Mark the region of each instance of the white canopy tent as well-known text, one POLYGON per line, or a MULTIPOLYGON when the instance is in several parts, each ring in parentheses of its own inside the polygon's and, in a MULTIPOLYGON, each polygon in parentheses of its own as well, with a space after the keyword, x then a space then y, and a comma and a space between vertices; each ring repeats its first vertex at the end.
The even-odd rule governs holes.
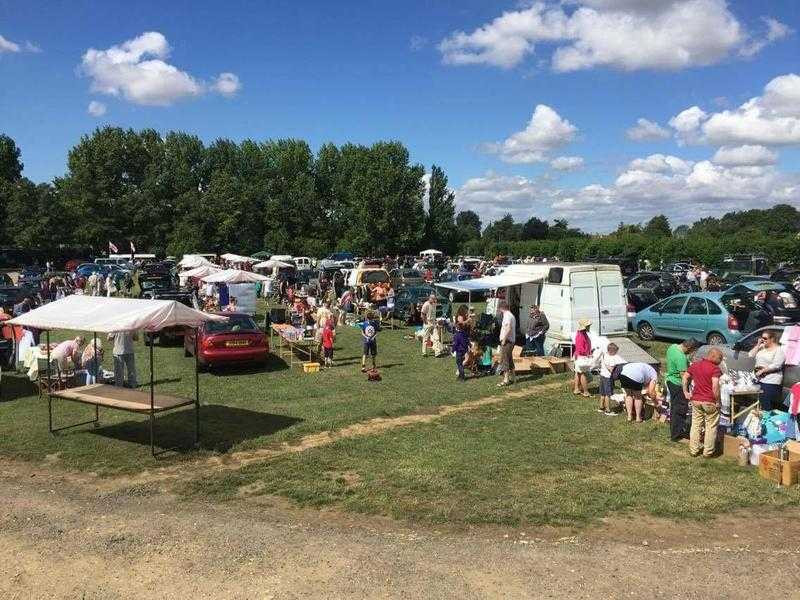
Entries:
POLYGON ((183 269, 192 269, 204 266, 216 266, 206 258, 198 255, 187 254, 179 261, 178 266, 183 269))
POLYGON ((198 311, 173 300, 155 300, 120 298, 79 295, 71 295, 64 298, 44 305, 11 320, 9 324, 44 330, 63 329, 107 333, 126 331, 140 331, 153 332, 169 327, 184 326, 196 328, 208 321, 224 320, 226 318, 198 311))
POLYGON ((199 278, 216 273, 222 270, 221 268, 213 265, 204 265, 179 273, 179 277, 181 285, 185 285, 187 279, 191 277, 197 277, 199 278))
POLYGON ((253 265, 253 269, 262 270, 266 269, 285 268, 294 268, 294 265, 282 261, 269 259, 260 263, 253 265))
POLYGON ((254 283, 262 281, 266 281, 268 277, 256 273, 234 269, 227 269, 202 277, 202 281, 209 283, 254 283))
MULTIPOLYGON (((198 368, 195 364, 195 400, 155 393, 153 348, 154 342, 150 342, 150 374, 149 393, 136 389, 125 389, 103 384, 91 384, 64 390, 51 388, 50 331, 58 329, 94 332, 94 350, 97 357, 97 333, 112 333, 141 331, 154 332, 169 327, 183 326, 197 328, 210 321, 225 321, 226 317, 201 312, 185 306, 177 301, 116 298, 76 295, 71 295, 28 312, 8 322, 9 324, 45 330, 47 345, 47 365, 49 429, 51 433, 78 426, 90 424, 99 425, 99 406, 138 413, 149 413, 151 453, 155 456, 155 414, 191 405, 195 406, 195 443, 199 441, 200 402, 198 368), (95 406, 95 420, 53 428, 52 401, 53 397, 95 406)), ((195 346, 195 361, 199 351, 195 346)))
POLYGON ((250 257, 239 255, 231 253, 221 254, 220 258, 229 262, 234 263, 255 263, 259 260, 250 257))
POLYGON ((431 256, 444 254, 440 251, 435 249, 430 249, 420 252, 420 256, 431 256))

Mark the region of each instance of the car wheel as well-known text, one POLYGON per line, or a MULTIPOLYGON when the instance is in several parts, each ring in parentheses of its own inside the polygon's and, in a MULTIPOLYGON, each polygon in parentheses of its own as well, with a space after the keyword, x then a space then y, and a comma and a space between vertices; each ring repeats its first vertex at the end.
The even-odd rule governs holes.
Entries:
POLYGON ((715 332, 711 332, 707 337, 707 343, 711 345, 722 345, 726 344, 726 340, 724 336, 715 332))
POLYGON ((637 328, 637 333, 638 337, 642 340, 649 341, 654 339, 655 335, 652 325, 645 321, 640 322, 637 328))

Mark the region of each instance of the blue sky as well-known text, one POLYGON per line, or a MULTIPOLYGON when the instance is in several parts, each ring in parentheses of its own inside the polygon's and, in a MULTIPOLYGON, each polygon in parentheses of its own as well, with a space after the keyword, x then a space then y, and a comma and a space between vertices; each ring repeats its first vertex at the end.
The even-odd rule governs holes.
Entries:
POLYGON ((663 211, 675 224, 726 211, 782 202, 800 205, 798 170, 800 137, 800 54, 797 1, 747 2, 716 0, 590 0, 490 3, 475 0, 386 2, 343 2, 0 2, 0 130, 13 137, 22 149, 26 176, 41 182, 65 173, 67 150, 98 125, 185 130, 206 139, 299 137, 317 147, 326 141, 368 143, 389 138, 404 141, 416 162, 443 166, 457 195, 458 207, 476 209, 486 222, 510 211, 517 219, 562 217, 590 231, 606 231, 621 220, 640 221, 663 211), (654 123, 644 141, 631 140, 627 132, 642 117, 654 123), (149 60, 161 70, 148 81, 141 65, 149 60), (669 121, 691 107, 698 107, 674 123, 669 121), (125 53, 123 68, 113 58, 125 53))

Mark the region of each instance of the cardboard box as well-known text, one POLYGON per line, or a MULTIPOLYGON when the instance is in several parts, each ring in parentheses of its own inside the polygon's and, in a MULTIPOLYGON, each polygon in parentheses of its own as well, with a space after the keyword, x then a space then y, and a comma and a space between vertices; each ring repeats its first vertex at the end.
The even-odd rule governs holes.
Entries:
POLYGON ((759 466, 759 472, 762 477, 775 483, 785 486, 791 486, 797 484, 800 473, 800 454, 789 452, 789 456, 788 460, 781 460, 780 456, 781 450, 774 450, 761 455, 759 466))
POLYGON ((738 459, 739 455, 739 449, 742 440, 745 440, 746 438, 725 434, 723 438, 723 456, 735 459, 738 459))

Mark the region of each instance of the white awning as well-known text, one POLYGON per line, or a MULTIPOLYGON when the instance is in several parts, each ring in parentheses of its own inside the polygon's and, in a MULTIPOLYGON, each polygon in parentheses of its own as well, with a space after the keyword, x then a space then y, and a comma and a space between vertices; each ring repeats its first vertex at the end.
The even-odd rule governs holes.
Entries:
POLYGON ((198 267, 179 273, 180 278, 198 277, 202 277, 216 273, 221 271, 221 268, 213 265, 206 265, 198 267))
POLYGON ((250 257, 229 253, 221 254, 220 258, 229 262, 236 263, 255 263, 259 260, 250 257))
POLYGON ((182 326, 197 327, 208 321, 226 320, 224 316, 213 315, 195 310, 173 300, 150 300, 77 295, 71 295, 28 312, 7 322, 11 324, 45 330, 57 330, 62 329, 106 333, 124 331, 158 331, 167 327, 182 326))
POLYGON ((421 252, 420 251, 420 255, 441 255, 442 253, 441 251, 434 249, 429 249, 421 252))
POLYGON ((202 280, 209 283, 253 283, 268 280, 268 277, 256 273, 234 269, 227 269, 203 277, 202 280))
POLYGON ((277 260, 270 259, 253 265, 253 269, 260 269, 289 268, 296 268, 292 264, 277 260))
POLYGON ((209 260, 204 257, 197 255, 190 255, 184 255, 180 262, 178 264, 179 267, 186 269, 191 269, 203 266, 215 266, 209 260))
POLYGON ((495 289, 539 281, 543 281, 543 276, 539 275, 523 274, 502 274, 498 275, 461 281, 434 283, 435 286, 458 291, 469 292, 490 290, 495 289))

